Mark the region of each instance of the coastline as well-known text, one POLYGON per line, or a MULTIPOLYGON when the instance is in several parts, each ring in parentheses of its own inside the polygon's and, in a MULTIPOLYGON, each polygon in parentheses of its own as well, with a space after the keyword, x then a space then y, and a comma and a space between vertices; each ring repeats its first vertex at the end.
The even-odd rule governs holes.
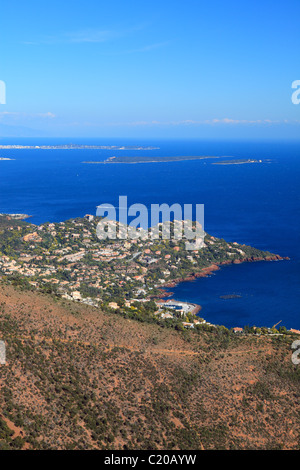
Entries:
MULTIPOLYGON (((174 292, 166 291, 165 288, 171 288, 176 286, 181 283, 186 282, 192 282, 200 278, 207 277, 214 272, 220 270, 222 266, 234 264, 240 264, 246 262, 251 262, 268 261, 266 262, 277 261, 290 260, 290 257, 283 257, 279 255, 272 255, 265 258, 261 257, 253 257, 243 258, 236 260, 231 260, 225 261, 218 263, 213 263, 208 266, 203 268, 199 271, 194 272, 184 277, 174 279, 166 283, 163 287, 159 288, 160 294, 152 296, 150 298, 162 299, 167 297, 171 299, 174 292)), ((203 307, 199 304, 195 304, 195 309, 192 313, 196 314, 200 312, 203 307)), ((180 302, 185 302, 183 301, 180 300, 180 302)))
POLYGON ((207 267, 203 268, 199 271, 190 274, 183 278, 177 278, 168 282, 164 286, 164 288, 174 287, 183 282, 190 282, 194 281, 199 278, 209 276, 211 273, 220 269, 220 266, 235 264, 240 264, 245 262, 272 261, 290 260, 290 257, 283 257, 279 255, 275 255, 271 256, 264 257, 253 257, 243 258, 236 260, 230 261, 232 260, 225 261, 218 263, 213 263, 207 267))
POLYGON ((65 145, 53 145, 55 146, 47 145, 35 146, 13 145, 0 145, 0 150, 34 150, 76 150, 130 150, 134 151, 139 150, 159 150, 159 147, 153 147, 131 146, 109 146, 77 145, 67 144, 65 145))

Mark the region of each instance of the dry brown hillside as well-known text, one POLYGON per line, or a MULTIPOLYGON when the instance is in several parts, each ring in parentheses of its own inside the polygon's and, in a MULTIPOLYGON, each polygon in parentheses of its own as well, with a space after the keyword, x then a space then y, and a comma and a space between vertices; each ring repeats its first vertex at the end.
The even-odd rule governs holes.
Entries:
POLYGON ((1 448, 59 449, 296 449, 300 447, 299 367, 291 363, 291 337, 271 337, 239 336, 220 330, 205 332, 177 331, 157 325, 129 320, 115 314, 103 313, 96 308, 56 299, 46 295, 18 290, 10 286, 0 284, 0 339, 7 343, 7 364, 0 366, 0 444, 1 448))

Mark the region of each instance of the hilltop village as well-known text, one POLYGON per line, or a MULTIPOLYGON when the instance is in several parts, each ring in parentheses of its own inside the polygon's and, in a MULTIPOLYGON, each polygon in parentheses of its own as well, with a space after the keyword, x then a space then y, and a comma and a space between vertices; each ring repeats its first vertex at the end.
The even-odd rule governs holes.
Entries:
POLYGON ((183 280, 191 280, 208 275, 223 265, 240 263, 245 261, 278 260, 282 257, 234 242, 230 243, 206 234, 204 240, 199 249, 191 251, 185 249, 185 240, 140 239, 114 240, 99 240, 96 233, 97 225, 100 219, 91 215, 58 223, 46 223, 38 226, 19 220, 17 216, 0 215, 0 274, 2 280, 31 289, 38 290, 97 307, 107 308, 127 316, 156 318, 170 323, 175 322, 178 327, 193 328, 197 325, 207 323, 196 315, 201 308, 197 305, 163 299, 171 295, 162 288, 171 287, 183 280))

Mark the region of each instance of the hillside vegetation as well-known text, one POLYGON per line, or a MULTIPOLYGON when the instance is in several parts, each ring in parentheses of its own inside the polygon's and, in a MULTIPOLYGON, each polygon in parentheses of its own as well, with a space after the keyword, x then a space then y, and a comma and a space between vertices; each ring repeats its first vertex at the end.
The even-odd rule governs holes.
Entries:
POLYGON ((43 294, 27 291, 2 283, 0 287, 0 339, 5 341, 7 350, 7 365, 0 365, 0 448, 5 449, 269 449, 300 449, 299 379, 300 367, 291 363, 291 348, 292 336, 271 336, 237 335, 221 327, 210 331, 179 331, 153 323, 142 323, 107 311, 43 294))

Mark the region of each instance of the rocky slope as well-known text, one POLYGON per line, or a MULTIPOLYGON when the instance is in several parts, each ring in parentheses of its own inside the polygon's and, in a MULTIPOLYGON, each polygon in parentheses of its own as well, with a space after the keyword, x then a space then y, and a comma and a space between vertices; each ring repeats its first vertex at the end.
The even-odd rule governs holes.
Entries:
POLYGON ((154 324, 142 323, 81 304, 53 298, 45 294, 23 291, 1 283, 0 288, 0 339, 5 341, 7 349, 7 363, 0 368, 0 448, 40 449, 300 449, 299 385, 300 369, 291 363, 291 337, 238 336, 220 327, 210 332, 178 331, 154 324))

